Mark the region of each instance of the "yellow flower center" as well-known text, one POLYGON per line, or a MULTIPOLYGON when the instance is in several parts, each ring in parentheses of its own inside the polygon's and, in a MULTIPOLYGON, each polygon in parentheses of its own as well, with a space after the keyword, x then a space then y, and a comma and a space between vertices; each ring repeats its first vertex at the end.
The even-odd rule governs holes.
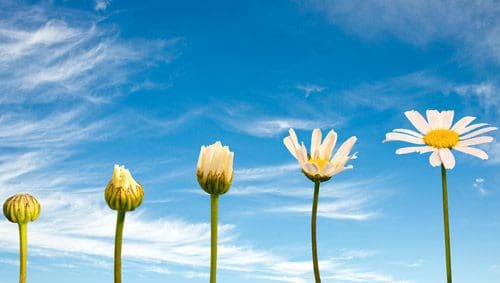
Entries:
POLYGON ((424 142, 428 145, 435 148, 451 148, 457 145, 459 141, 459 134, 453 130, 445 129, 436 129, 428 132, 423 138, 424 142))
POLYGON ((310 160, 309 158, 309 162, 314 163, 318 166, 319 170, 321 171, 329 161, 328 159, 315 158, 311 158, 310 160))

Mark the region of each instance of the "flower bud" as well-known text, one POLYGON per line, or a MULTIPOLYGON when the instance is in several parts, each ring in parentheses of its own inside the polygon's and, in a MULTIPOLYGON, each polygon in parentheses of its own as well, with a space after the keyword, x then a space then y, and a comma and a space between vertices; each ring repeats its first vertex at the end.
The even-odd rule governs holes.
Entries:
POLYGON ((207 147, 203 146, 201 148, 197 166, 197 180, 204 191, 210 194, 220 195, 226 193, 229 189, 231 185, 233 177, 233 163, 234 153, 230 151, 228 146, 222 146, 220 141, 217 142, 207 147))
POLYGON ((129 171, 122 166, 114 165, 114 169, 113 174, 105 190, 105 199, 109 207, 114 210, 123 211, 133 211, 142 203, 144 196, 144 191, 142 186, 134 180, 129 171))
POLYGON ((5 216, 10 222, 22 224, 32 221, 36 220, 40 214, 41 208, 39 203, 37 199, 29 194, 17 194, 10 197, 4 202, 3 208, 3 212, 5 216))

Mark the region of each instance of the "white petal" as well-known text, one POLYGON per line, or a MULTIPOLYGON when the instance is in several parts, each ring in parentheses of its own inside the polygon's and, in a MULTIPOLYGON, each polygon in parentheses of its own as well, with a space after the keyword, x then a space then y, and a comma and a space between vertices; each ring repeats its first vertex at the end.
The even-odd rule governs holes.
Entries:
POLYGON ((465 140, 482 134, 491 131, 499 129, 495 127, 485 127, 487 128, 480 129, 472 132, 462 137, 460 137, 461 140, 465 140))
POLYGON ((442 125, 441 116, 438 110, 427 110, 426 112, 426 116, 430 126, 430 129, 437 129, 442 128, 442 125))
POLYGON ((487 153, 480 149, 475 148, 471 147, 456 147, 452 149, 465 153, 472 155, 481 159, 484 160, 488 159, 488 157, 487 153))
POLYGON ((357 139, 354 135, 353 137, 351 137, 342 144, 337 151, 334 156, 331 162, 335 164, 343 164, 349 160, 348 156, 357 139))
POLYGON ((302 169, 307 173, 311 175, 315 175, 319 174, 319 169, 315 163, 304 163, 306 164, 302 164, 302 169))
POLYGON ((331 176, 330 174, 335 170, 336 166, 336 165, 330 162, 328 163, 327 163, 321 171, 320 174, 324 176, 331 176))
POLYGON ((415 131, 407 129, 394 129, 393 132, 398 132, 408 134, 419 138, 423 138, 423 135, 415 131))
POLYGON ((402 141, 411 143, 416 144, 424 144, 424 142, 422 138, 419 138, 405 134, 399 133, 392 133, 392 132, 386 134, 386 138, 385 141, 402 141))
POLYGON ((286 137, 285 137, 283 141, 286 147, 292 155, 296 158, 297 158, 296 154, 294 153, 296 152, 298 148, 295 147, 295 144, 292 138, 293 137, 288 136, 286 137))
POLYGON ((329 160, 331 156, 332 152, 337 140, 337 135, 332 129, 327 135, 321 145, 320 150, 320 158, 322 159, 329 160))
POLYGON ((485 126, 489 125, 485 123, 477 123, 479 124, 474 124, 467 127, 466 127, 460 131, 457 131, 457 133, 461 135, 462 134, 464 134, 471 131, 484 126, 485 126))
POLYGON ((404 147, 397 150, 396 149, 396 154, 404 154, 411 153, 415 152, 422 153, 433 151, 435 149, 429 146, 417 146, 415 147, 404 147))
POLYGON ((415 128, 423 134, 425 134, 430 130, 430 126, 429 125, 422 115, 418 112, 414 110, 410 110, 412 111, 407 111, 406 110, 405 115, 409 120, 415 128))
POLYGON ((300 165, 307 163, 308 159, 307 155, 307 151, 304 145, 302 145, 295 153, 297 159, 300 165))
POLYGON ((436 150, 430 155, 429 159, 430 163, 433 167, 440 166, 442 162, 440 157, 439 152, 440 151, 436 150))
POLYGON ((455 146, 460 147, 475 145, 492 142, 493 141, 493 137, 487 136, 480 136, 482 137, 477 137, 465 140, 459 141, 457 145, 455 146))
POLYGON ((441 148, 443 149, 439 149, 439 154, 442 161, 446 169, 453 169, 455 165, 455 160, 454 156, 450 150, 451 149, 445 148, 441 148))
POLYGON ((311 158, 317 158, 319 157, 319 153, 322 136, 321 130, 319 129, 314 129, 312 133, 311 142, 311 150, 310 152, 311 158))
POLYGON ((447 111, 443 111, 440 113, 441 115, 442 128, 446 129, 450 129, 452 124, 454 115, 454 111, 453 110, 449 110, 447 111))
POLYGON ((476 119, 476 117, 469 116, 465 116, 455 123, 451 130, 453 130, 460 134, 463 129, 476 119))

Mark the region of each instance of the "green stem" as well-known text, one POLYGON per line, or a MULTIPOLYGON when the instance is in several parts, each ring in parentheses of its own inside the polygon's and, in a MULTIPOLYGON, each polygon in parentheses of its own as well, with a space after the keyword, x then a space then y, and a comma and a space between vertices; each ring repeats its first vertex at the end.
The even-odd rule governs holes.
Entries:
POLYGON ((216 283, 217 256, 217 248, 218 226, 218 195, 214 194, 211 194, 211 247, 210 270, 210 283, 216 283))
POLYGON ((125 217, 125 211, 117 211, 117 219, 115 237, 115 243, 114 266, 114 282, 117 283, 121 283, 121 252, 122 246, 123 232, 125 217))
POLYGON ((321 283, 318 261, 317 249, 316 234, 316 220, 318 203, 319 193, 320 182, 316 180, 314 187, 314 193, 312 210, 311 225, 312 250, 313 264, 315 280, 316 283, 321 283))
POLYGON ((442 188, 443 204, 444 229, 445 244, 446 262, 447 279, 447 283, 452 283, 451 259, 450 236, 449 226, 448 205, 447 184, 446 175, 446 171, 445 167, 441 165, 442 188))
POLYGON ((27 223, 20 223, 18 224, 19 228, 20 248, 20 270, 19 281, 20 283, 24 283, 26 282, 27 260, 27 223))

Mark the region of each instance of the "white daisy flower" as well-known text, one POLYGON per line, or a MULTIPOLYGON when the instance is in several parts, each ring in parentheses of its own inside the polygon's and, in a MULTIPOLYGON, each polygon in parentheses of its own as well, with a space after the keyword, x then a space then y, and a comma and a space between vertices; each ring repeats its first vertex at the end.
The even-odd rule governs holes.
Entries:
POLYGON ((395 129, 391 132, 386 134, 386 141, 403 141, 418 145, 419 146, 404 147, 397 150, 396 154, 405 154, 415 152, 423 153, 428 152, 432 152, 429 159, 431 165, 435 167, 443 164, 446 169, 453 169, 455 165, 455 159, 451 149, 472 155, 484 160, 488 159, 488 155, 482 150, 470 146, 492 142, 494 137, 480 135, 498 129, 485 123, 471 124, 476 118, 475 117, 467 116, 459 120, 452 126, 454 111, 448 111, 426 110, 427 121, 418 111, 413 110, 404 112, 406 116, 418 131, 418 132, 406 129, 395 129))
POLYGON ((298 161, 305 175, 313 181, 320 181, 320 182, 328 180, 333 176, 347 169, 351 169, 352 165, 344 166, 348 161, 356 158, 355 154, 349 155, 351 150, 357 139, 355 136, 351 137, 341 145, 333 157, 331 158, 337 139, 337 135, 332 129, 321 143, 322 134, 320 129, 314 129, 312 133, 310 153, 308 154, 304 144, 299 145, 295 131, 290 128, 289 135, 284 140, 284 144, 290 152, 298 161))

